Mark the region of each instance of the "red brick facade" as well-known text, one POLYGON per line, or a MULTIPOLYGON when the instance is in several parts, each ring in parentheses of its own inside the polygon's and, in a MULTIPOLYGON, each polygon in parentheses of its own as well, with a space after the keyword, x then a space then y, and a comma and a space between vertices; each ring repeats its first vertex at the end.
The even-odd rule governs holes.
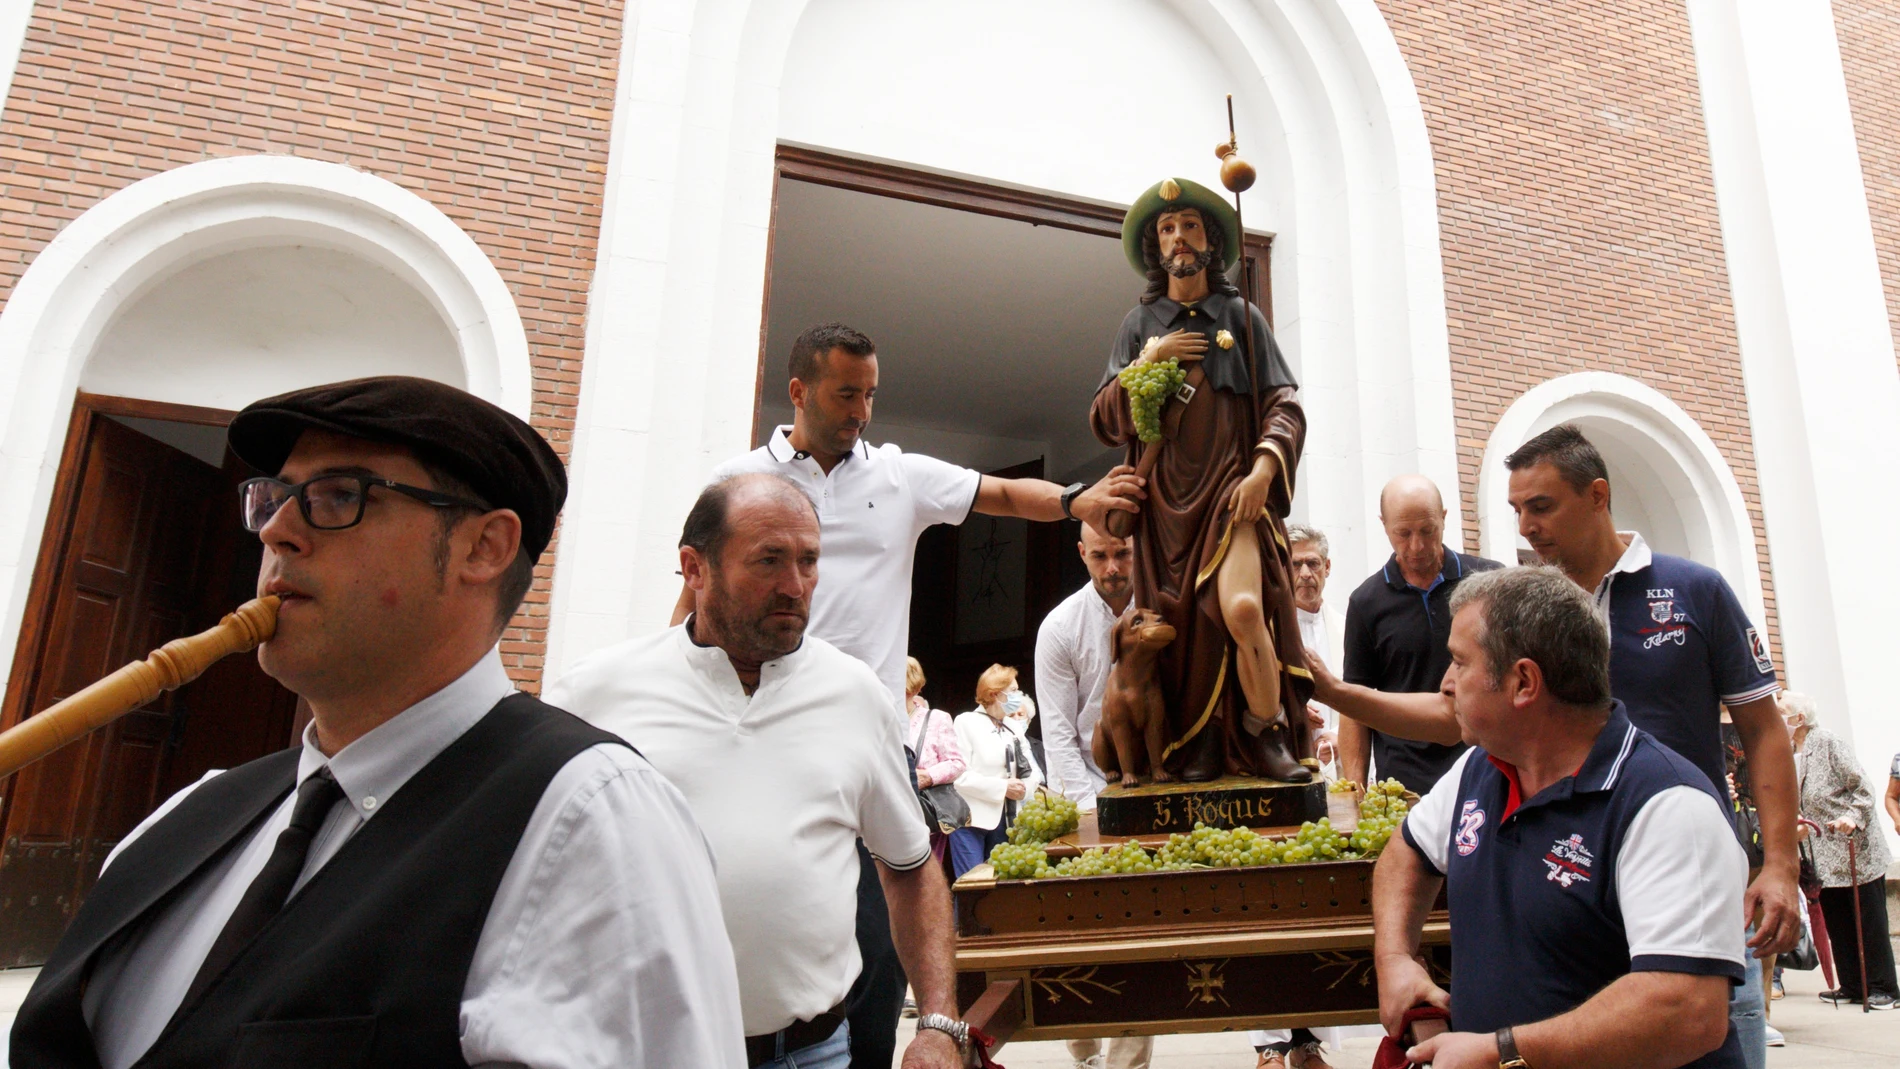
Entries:
POLYGON ((1526 390, 1556 376, 1586 370, 1614 371, 1641 380, 1679 403, 1715 441, 1738 479, 1755 527, 1770 634, 1779 640, 1740 360, 1688 18, 1683 6, 1626 0, 1380 0, 1419 92, 1435 158, 1462 494, 1474 502, 1485 445, 1500 415, 1526 390))
POLYGON ((1833 5, 1844 72, 1896 350, 1900 355, 1900 7, 1887 0, 1835 0, 1833 5))
MULTIPOLYGON (((39 0, 0 124, 0 301, 59 228, 114 191, 147 176, 211 157, 276 152, 342 163, 393 181, 427 199, 471 235, 505 278, 525 324, 534 370, 533 421, 565 453, 573 424, 583 346, 583 318, 597 240, 620 32, 621 5, 613 0, 516 0, 507 4, 417 0, 218 1, 39 0)), ((521 683, 538 687, 544 652, 549 573, 546 565, 502 646, 510 671, 521 683)))

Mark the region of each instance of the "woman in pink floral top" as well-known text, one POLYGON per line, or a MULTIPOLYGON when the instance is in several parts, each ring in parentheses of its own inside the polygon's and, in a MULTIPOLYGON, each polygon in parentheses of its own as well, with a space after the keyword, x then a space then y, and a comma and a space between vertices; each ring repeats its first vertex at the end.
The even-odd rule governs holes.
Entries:
MULTIPOLYGON (((958 745, 951 716, 946 711, 931 709, 920 693, 926 682, 922 666, 915 657, 907 659, 906 690, 906 706, 908 713, 908 729, 905 739, 907 745, 916 746, 920 730, 924 737, 917 755, 916 783, 919 790, 935 785, 951 783, 965 771, 966 764, 958 745)), ((946 838, 937 828, 930 830, 931 848, 936 859, 941 863, 945 850, 946 838)))

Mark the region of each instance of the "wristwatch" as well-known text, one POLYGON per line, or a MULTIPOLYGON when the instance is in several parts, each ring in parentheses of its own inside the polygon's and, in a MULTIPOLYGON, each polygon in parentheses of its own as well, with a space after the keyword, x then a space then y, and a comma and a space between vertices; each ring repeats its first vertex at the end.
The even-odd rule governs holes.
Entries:
POLYGON ((1495 1037, 1499 1053, 1499 1069, 1530 1069, 1529 1064, 1521 1055, 1517 1048, 1512 1027, 1507 1026, 1497 1031, 1495 1037))
POLYGON ((1072 504, 1075 498, 1087 489, 1087 483, 1077 481, 1065 487, 1060 496, 1060 501, 1063 514, 1067 519, 1076 519, 1072 511, 1072 504))
POLYGON ((917 1021, 917 1030, 931 1029, 946 1033, 955 1041, 960 1049, 967 1048, 969 1033, 969 1026, 966 1022, 960 1021, 939 1013, 928 1013, 920 1016, 917 1021))

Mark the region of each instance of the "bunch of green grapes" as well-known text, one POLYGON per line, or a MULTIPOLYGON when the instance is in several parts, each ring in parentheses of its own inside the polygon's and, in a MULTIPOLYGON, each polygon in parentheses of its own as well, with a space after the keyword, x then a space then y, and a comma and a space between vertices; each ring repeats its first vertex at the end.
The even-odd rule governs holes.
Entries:
POLYGON ((988 858, 997 880, 1018 880, 1042 878, 1056 875, 1056 869, 1050 865, 1042 843, 1036 842, 1019 844, 1009 842, 996 844, 988 858))
POLYGON ((1161 413, 1166 403, 1186 380, 1186 373, 1181 369, 1177 360, 1171 359, 1155 362, 1137 362, 1122 370, 1117 377, 1129 400, 1131 414, 1140 440, 1145 443, 1156 442, 1162 438, 1161 413))
POLYGON ((1015 821, 1008 833, 1008 841, 1014 844, 1049 843, 1079 828, 1079 810, 1074 802, 1060 795, 1044 792, 1026 802, 1019 811, 1015 821))
POLYGON ((1351 850, 1361 857, 1377 857, 1409 810, 1404 787, 1395 780, 1388 779, 1383 783, 1373 785, 1361 805, 1358 823, 1349 840, 1351 850))
POLYGON ((1346 836, 1332 828, 1329 817, 1316 822, 1305 822, 1293 838, 1283 843, 1281 861, 1288 863, 1339 860, 1346 857, 1351 848, 1346 836))

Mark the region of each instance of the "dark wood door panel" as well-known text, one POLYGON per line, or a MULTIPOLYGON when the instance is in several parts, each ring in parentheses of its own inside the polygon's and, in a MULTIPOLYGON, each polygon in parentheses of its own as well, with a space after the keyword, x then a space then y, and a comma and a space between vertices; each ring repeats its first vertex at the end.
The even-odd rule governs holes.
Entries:
MULTIPOLYGON (((239 602, 224 597, 228 587, 254 583, 257 556, 245 563, 237 546, 249 539, 235 523, 234 476, 116 422, 82 412, 91 421, 79 441, 83 459, 71 469, 78 483, 50 596, 37 656, 32 660, 25 709, 29 716, 173 638, 208 626, 239 602), (233 577, 218 570, 248 565, 249 577, 233 577)), ((192 687, 168 694, 21 772, 13 782, 0 857, 0 965, 43 962, 112 848, 159 803, 163 787, 199 778, 207 766, 172 760, 185 734, 182 710, 195 699, 192 687)), ((212 733, 248 712, 257 724, 275 726, 274 739, 263 726, 241 735, 249 749, 221 748, 225 768, 282 746, 293 702, 247 658, 223 672, 236 678, 210 694, 201 719, 212 733), (249 710, 222 708, 226 702, 251 702, 249 710)))

